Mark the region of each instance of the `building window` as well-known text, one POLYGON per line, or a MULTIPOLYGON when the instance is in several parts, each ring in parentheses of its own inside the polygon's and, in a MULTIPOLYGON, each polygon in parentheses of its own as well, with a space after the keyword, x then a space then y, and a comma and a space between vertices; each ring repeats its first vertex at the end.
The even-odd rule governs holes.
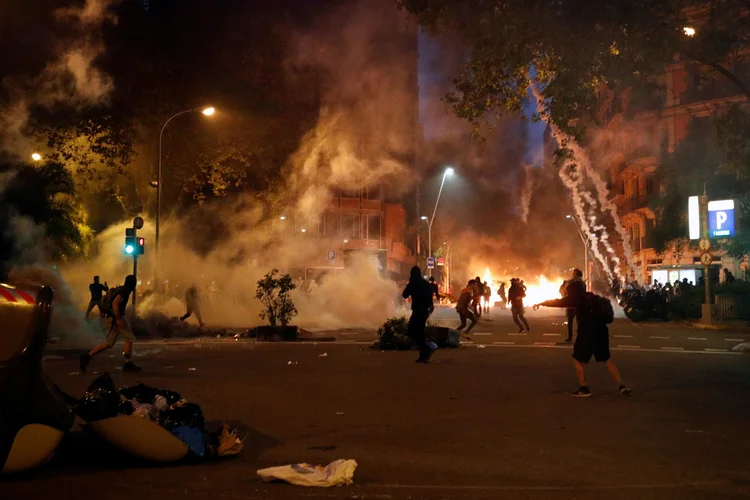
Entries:
POLYGON ((344 198, 360 198, 361 194, 361 189, 358 188, 354 189, 342 188, 341 191, 341 197, 344 198))
POLYGON ((340 218, 341 232, 341 237, 345 239, 360 239, 361 237, 360 215, 356 214, 341 214, 340 218))
POLYGON ((364 191, 364 197, 369 200, 373 200, 378 201, 381 199, 381 187, 382 186, 378 185, 367 187, 364 191))
POLYGON ((372 240, 380 240, 381 236, 381 215, 367 215, 367 239, 372 240))
POLYGON ((338 213, 325 213, 325 222, 324 233, 326 237, 339 237, 340 229, 340 217, 338 213))

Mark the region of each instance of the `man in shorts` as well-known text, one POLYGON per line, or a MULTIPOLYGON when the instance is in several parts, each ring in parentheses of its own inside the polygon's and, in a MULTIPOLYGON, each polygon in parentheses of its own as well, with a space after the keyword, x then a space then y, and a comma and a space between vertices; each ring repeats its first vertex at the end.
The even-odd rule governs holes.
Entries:
POLYGON ((613 321, 614 315, 611 304, 606 298, 585 292, 585 288, 576 286, 568 288, 568 295, 560 299, 550 300, 535 305, 533 309, 537 309, 541 306, 550 307, 575 307, 578 323, 577 336, 574 344, 572 357, 579 384, 578 390, 573 393, 574 397, 586 398, 592 396, 585 377, 585 366, 593 356, 598 363, 606 363, 607 369, 617 385, 621 394, 626 395, 631 394, 631 389, 624 385, 618 370, 611 358, 607 324, 613 321))
POLYGON ((110 308, 103 302, 99 309, 105 309, 101 312, 108 318, 109 328, 108 334, 105 342, 96 346, 88 353, 80 356, 80 371, 85 374, 92 357, 113 347, 120 336, 124 341, 124 349, 123 353, 124 359, 123 372, 136 372, 142 369, 131 361, 133 343, 135 338, 125 317, 126 306, 130 296, 136 287, 136 278, 132 274, 125 278, 125 285, 115 288, 110 308))

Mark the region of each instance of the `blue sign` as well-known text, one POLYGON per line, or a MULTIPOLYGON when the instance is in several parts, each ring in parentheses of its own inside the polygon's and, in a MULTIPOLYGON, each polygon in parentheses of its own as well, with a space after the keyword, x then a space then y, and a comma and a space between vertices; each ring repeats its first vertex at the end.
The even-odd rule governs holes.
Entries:
POLYGON ((708 208, 709 236, 715 238, 726 238, 735 236, 735 225, 734 200, 723 200, 719 201, 713 201, 708 203, 708 208))
POLYGON ((428 269, 433 269, 435 266, 435 258, 433 257, 428 257, 427 260, 427 265, 428 269))

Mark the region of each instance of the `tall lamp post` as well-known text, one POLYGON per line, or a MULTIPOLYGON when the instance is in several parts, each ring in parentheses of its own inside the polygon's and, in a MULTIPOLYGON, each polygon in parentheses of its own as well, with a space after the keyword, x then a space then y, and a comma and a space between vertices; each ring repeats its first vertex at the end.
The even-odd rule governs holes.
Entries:
MULTIPOLYGON (((432 217, 422 216, 421 219, 427 221, 428 225, 428 257, 432 257, 432 244, 431 231, 432 225, 434 221, 440 198, 444 185, 447 176, 453 174, 455 170, 451 167, 447 167, 443 175, 440 187, 434 208, 433 212, 432 217)), ((432 270, 430 267, 429 271, 429 275, 432 276, 432 270)))
POLYGON ((588 282, 588 253, 589 249, 588 240, 584 235, 581 230, 575 218, 571 215, 566 215, 566 218, 572 220, 580 236, 584 246, 584 281, 588 282))
MULTIPOLYGON (((161 129, 159 139, 158 167, 156 184, 157 194, 156 222, 155 229, 155 247, 157 266, 159 262, 159 247, 160 225, 161 202, 162 184, 162 144, 163 134, 166 127, 173 119, 181 115, 193 112, 200 112, 206 116, 212 116, 216 110, 212 107, 199 107, 184 110, 173 115, 166 120, 161 129)), ((157 283, 159 283, 158 272, 156 274, 157 283)))

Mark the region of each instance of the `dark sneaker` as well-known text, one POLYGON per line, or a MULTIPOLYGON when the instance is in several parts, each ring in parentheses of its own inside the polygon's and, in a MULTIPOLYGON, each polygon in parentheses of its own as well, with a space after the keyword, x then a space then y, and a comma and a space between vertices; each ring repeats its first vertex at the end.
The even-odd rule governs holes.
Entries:
POLYGON ((79 356, 79 364, 81 373, 86 373, 88 365, 89 365, 91 358, 92 357, 88 354, 83 354, 79 356))
POLYGON ((591 396, 591 392, 588 386, 582 386, 578 388, 578 390, 573 393, 573 397, 583 398, 587 398, 591 396))
POLYGON ((630 395, 632 391, 631 389, 624 385, 619 385, 619 390, 622 395, 630 395))
POLYGON ((122 371, 125 372, 137 372, 141 371, 141 367, 140 367, 136 365, 131 361, 129 361, 123 364, 122 371))

